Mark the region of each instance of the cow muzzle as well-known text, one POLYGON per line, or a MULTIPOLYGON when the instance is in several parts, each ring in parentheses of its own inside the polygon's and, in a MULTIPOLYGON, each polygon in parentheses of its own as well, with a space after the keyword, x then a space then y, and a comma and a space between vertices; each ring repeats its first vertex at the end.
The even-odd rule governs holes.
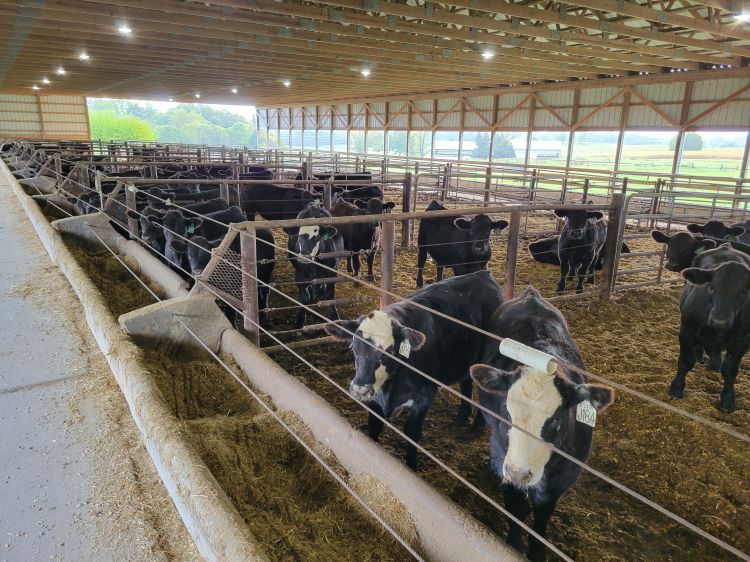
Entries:
POLYGON ((532 478, 532 473, 530 469, 526 468, 517 467, 504 462, 503 467, 503 482, 513 484, 519 486, 528 486, 532 478))
POLYGON ((710 315, 708 319, 708 325, 713 329, 719 331, 727 331, 732 327, 733 323, 733 319, 728 319, 720 318, 710 315))
POLYGON ((579 240, 583 239, 584 235, 584 234, 583 230, 571 230, 570 233, 570 238, 577 240, 579 240))
POLYGON ((351 396, 360 401, 366 401, 371 399, 375 395, 375 390, 373 385, 358 385, 353 382, 351 382, 349 391, 351 396))
POLYGON ((480 256, 486 254, 489 250, 489 244, 487 243, 475 243, 472 247, 473 253, 478 256, 480 256))

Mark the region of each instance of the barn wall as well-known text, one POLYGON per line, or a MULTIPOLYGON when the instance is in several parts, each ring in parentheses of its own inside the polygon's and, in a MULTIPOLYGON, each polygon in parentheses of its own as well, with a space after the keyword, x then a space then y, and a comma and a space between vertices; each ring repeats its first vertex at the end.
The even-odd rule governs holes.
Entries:
POLYGON ((75 96, 10 95, 0 93, 0 137, 40 138, 51 139, 89 139, 90 135, 87 106, 85 97, 75 96))

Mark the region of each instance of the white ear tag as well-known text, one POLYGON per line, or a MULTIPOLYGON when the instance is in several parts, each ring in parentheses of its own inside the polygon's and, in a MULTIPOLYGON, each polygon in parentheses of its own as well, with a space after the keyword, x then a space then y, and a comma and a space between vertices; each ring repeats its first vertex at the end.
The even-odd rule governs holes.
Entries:
POLYGON ((597 412, 595 407, 587 400, 578 404, 576 412, 576 420, 583 423, 595 428, 596 420, 596 416, 597 412))
POLYGON ((407 341, 409 340, 405 340, 403 341, 402 341, 399 347, 399 354, 406 358, 409 358, 410 354, 411 347, 409 342, 407 341))

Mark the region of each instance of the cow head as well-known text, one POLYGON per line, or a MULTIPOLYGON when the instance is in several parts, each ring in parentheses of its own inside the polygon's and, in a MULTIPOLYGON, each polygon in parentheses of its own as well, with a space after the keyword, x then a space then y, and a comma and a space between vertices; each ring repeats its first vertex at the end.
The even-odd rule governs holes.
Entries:
POLYGON ((150 247, 160 253, 163 253, 165 239, 163 229, 159 221, 164 215, 151 207, 147 207, 140 212, 131 210, 127 211, 127 217, 139 220, 140 230, 140 239, 150 247))
POLYGON ((497 233, 508 226, 508 221, 502 220, 493 221, 491 218, 483 214, 478 214, 470 221, 462 217, 456 218, 453 225, 462 230, 469 232, 469 237, 472 244, 472 253, 477 256, 486 256, 490 249, 489 238, 493 231, 497 233))
POLYGON ((733 325, 738 314, 742 311, 750 293, 750 268, 742 263, 734 262, 727 262, 711 269, 703 269, 692 267, 685 269, 682 273, 683 277, 691 284, 703 287, 707 293, 711 308, 707 321, 709 327, 719 331, 729 330, 733 325))
POLYGON ((178 266, 182 264, 187 252, 187 243, 186 239, 191 237, 195 234, 202 224, 202 219, 196 217, 186 218, 180 211, 172 210, 165 213, 163 216, 152 219, 162 226, 165 242, 165 248, 164 252, 167 260, 178 266))
POLYGON ((324 242, 335 237, 338 231, 335 227, 327 225, 316 226, 310 226, 300 227, 296 235, 295 248, 295 252, 305 257, 314 258, 320 253, 321 245, 324 242))
POLYGON ((690 266, 695 256, 704 251, 715 248, 718 244, 710 238, 702 238, 696 237, 687 232, 680 232, 670 235, 656 230, 651 233, 652 238, 657 242, 667 245, 666 252, 667 262, 664 268, 674 272, 679 272, 690 266))
POLYGON ((392 211, 396 204, 393 202, 384 202, 377 198, 372 198, 366 201, 358 199, 352 203, 359 208, 365 210, 367 214, 375 215, 379 214, 388 213, 392 211))
MULTIPOLYGON (((509 421, 514 425, 507 430, 508 446, 502 469, 503 480, 519 487, 530 487, 539 483, 543 476, 545 467, 553 451, 545 443, 560 447, 564 439, 575 429, 577 405, 584 401, 589 401, 597 411, 603 411, 614 399, 614 391, 609 387, 590 384, 576 384, 560 373, 552 375, 526 367, 520 367, 513 371, 505 371, 488 365, 478 364, 471 367, 471 376, 482 391, 498 396, 507 409, 509 421)), ((493 438, 502 439, 505 433, 497 435, 493 431, 493 438)))
POLYGON ((427 338, 422 332, 405 326, 382 311, 375 311, 364 317, 354 320, 330 323, 325 326, 325 331, 339 342, 349 343, 354 354, 355 364, 355 375, 350 384, 350 394, 358 400, 369 400, 378 392, 389 379, 393 377, 401 365, 397 361, 382 352, 386 351, 395 356, 401 356, 405 361, 410 354, 422 348, 427 338))
POLYGON ((593 229, 598 221, 602 220, 604 216, 601 211, 590 211, 583 209, 579 210, 554 210, 554 214, 565 221, 570 238, 577 240, 583 239, 587 229, 593 229))
POLYGON ((191 274, 197 276, 201 274, 210 261, 212 254, 212 249, 216 247, 221 243, 221 239, 213 241, 208 240, 202 236, 195 236, 190 239, 190 242, 187 246, 187 259, 191 274))
POLYGON ((711 220, 702 225, 700 225, 693 223, 687 225, 687 230, 692 233, 699 234, 713 238, 722 239, 729 237, 736 237, 745 233, 745 229, 743 226, 735 225, 728 227, 721 221, 717 220, 711 220))

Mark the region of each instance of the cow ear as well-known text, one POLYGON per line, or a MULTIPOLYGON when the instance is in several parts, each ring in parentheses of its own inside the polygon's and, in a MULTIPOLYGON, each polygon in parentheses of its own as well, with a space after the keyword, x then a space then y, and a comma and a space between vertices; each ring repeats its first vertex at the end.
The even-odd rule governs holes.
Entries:
POLYGON ((368 205, 368 203, 362 200, 358 199, 357 199, 353 201, 354 205, 361 209, 366 209, 368 205))
POLYGON ((475 364, 470 369, 470 375, 477 385, 484 391, 490 393, 496 393, 507 392, 512 384, 521 376, 521 367, 513 371, 506 371, 484 364, 475 364))
POLYGON ((192 230, 193 232, 199 228, 203 223, 203 219, 197 218, 192 218, 186 222, 188 230, 192 230))
POLYGON ((703 234, 704 230, 703 226, 693 223, 691 223, 687 225, 687 230, 692 233, 699 234, 703 234))
POLYGON ((465 230, 470 230, 471 226, 471 222, 464 218, 460 217, 454 220, 454 225, 460 229, 465 230))
POLYGON ((651 231, 651 236, 656 242, 664 244, 668 244, 671 238, 670 236, 658 230, 651 231))
POLYGON ((139 219, 141 217, 140 216, 137 212, 132 210, 128 210, 126 214, 129 218, 135 219, 139 219))
POLYGON ((615 395, 614 389, 608 386, 592 384, 579 384, 574 387, 573 402, 569 405, 573 406, 587 400, 600 412, 604 410, 614 401, 615 395))
POLYGON ((718 245, 715 240, 706 238, 706 239, 701 239, 696 248, 696 253, 698 253, 706 250, 715 249, 718 245))
POLYGON ((736 237, 745 234, 746 230, 743 226, 735 225, 732 226, 726 229, 725 236, 734 236, 736 237))
POLYGON ((338 186, 334 186, 332 189, 332 193, 340 195, 344 193, 346 190, 345 188, 338 186))
POLYGON ((383 204, 383 213, 387 213, 391 212, 391 210, 395 208, 396 204, 395 202, 388 202, 383 204))
POLYGON ((586 216, 590 219, 595 219, 594 223, 595 222, 603 219, 604 215, 601 211, 589 211, 586 216))
POLYGON ((492 226, 493 230, 498 231, 495 233, 497 233, 509 226, 509 222, 505 220, 498 220, 496 221, 492 221, 492 226))
POLYGON ((713 270, 706 270, 694 267, 691 267, 683 270, 682 275, 685 280, 694 285, 701 286, 709 283, 712 277, 713 270))
POLYGON ((351 343, 353 338, 352 334, 358 329, 361 319, 356 320, 349 320, 333 322, 327 324, 323 327, 326 333, 335 338, 336 341, 340 343, 351 343))
POLYGON ((327 225, 320 227, 319 234, 322 240, 327 240, 333 238, 337 235, 338 231, 335 227, 327 225))
POLYGON ((417 330, 404 326, 397 321, 392 319, 392 324, 395 338, 398 343, 405 341, 409 343, 411 351, 415 351, 421 349, 424 345, 426 341, 426 337, 425 334, 417 330))
POLYGON ((553 211, 555 215, 559 218, 567 218, 569 213, 567 210, 557 210, 557 209, 553 211))

